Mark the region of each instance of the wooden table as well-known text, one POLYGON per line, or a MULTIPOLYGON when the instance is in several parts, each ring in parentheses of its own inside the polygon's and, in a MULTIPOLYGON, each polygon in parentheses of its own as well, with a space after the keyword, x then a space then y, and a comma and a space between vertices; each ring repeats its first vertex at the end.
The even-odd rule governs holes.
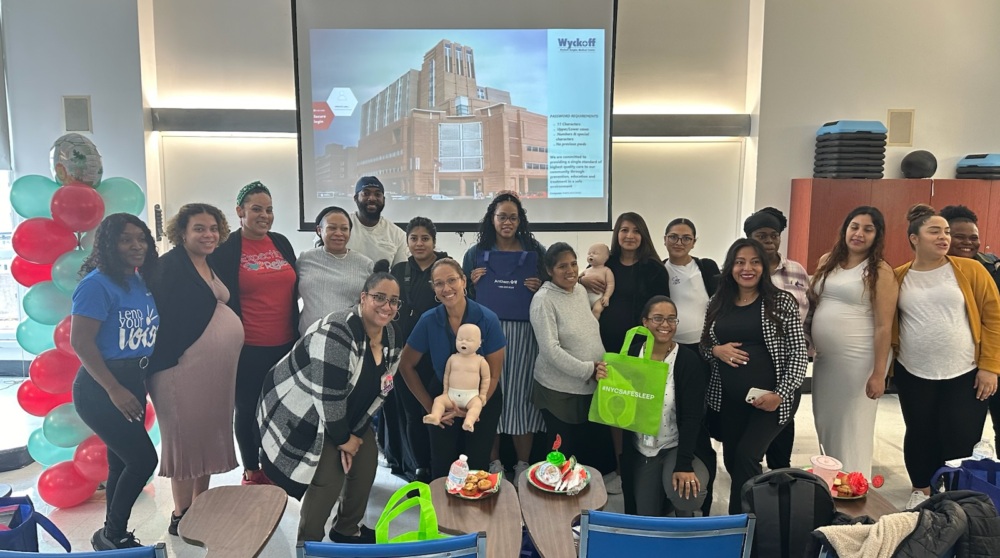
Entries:
POLYGON ((522 513, 529 534, 539 554, 544 558, 575 558, 577 554, 572 533, 572 522, 585 510, 601 509, 607 504, 607 494, 602 475, 592 467, 586 467, 591 476, 591 482, 582 492, 574 496, 544 492, 530 485, 527 479, 527 471, 517 479, 522 513))
POLYGON ((862 515, 866 515, 877 521, 881 516, 899 512, 900 510, 897 509, 875 490, 869 490, 865 498, 854 500, 848 500, 834 499, 837 511, 856 517, 862 515))
POLYGON ((440 530, 453 534, 463 534, 483 531, 487 533, 487 555, 491 558, 518 558, 521 546, 521 509, 517 491, 509 481, 502 479, 499 493, 481 500, 465 500, 448 494, 445 485, 445 478, 438 478, 430 483, 431 494, 440 530))
POLYGON ((213 488, 197 497, 179 524, 179 534, 184 541, 207 549, 206 558, 253 558, 257 557, 277 527, 286 506, 287 498, 286 492, 277 486, 261 485, 225 486, 213 488))

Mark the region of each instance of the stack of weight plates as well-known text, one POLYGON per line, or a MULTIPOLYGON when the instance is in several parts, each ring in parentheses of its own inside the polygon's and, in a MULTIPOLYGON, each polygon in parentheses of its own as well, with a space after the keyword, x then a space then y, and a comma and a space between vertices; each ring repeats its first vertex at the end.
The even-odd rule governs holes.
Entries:
POLYGON ((956 178, 967 179, 1000 180, 1000 154, 969 154, 957 163, 956 178))
POLYGON ((883 178, 887 128, 880 122, 874 121, 840 120, 824 124, 817 132, 814 168, 814 178, 883 178))

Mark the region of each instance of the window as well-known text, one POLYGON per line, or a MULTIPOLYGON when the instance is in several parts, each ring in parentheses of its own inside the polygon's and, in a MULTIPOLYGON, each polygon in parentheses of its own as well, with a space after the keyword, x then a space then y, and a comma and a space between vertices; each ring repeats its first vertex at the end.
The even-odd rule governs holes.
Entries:
POLYGON ((467 48, 465 52, 466 52, 466 60, 467 70, 469 77, 473 78, 475 77, 474 72, 473 65, 472 50, 467 48))
POLYGON ((451 44, 445 43, 445 59, 446 65, 445 72, 450 73, 452 72, 452 57, 451 44))
POLYGON ((485 88, 481 87, 477 87, 477 98, 481 100, 486 100, 487 97, 486 94, 485 88))
POLYGON ((453 123, 439 124, 439 147, 438 158, 441 172, 482 171, 483 166, 482 124, 478 122, 459 124, 453 123))
POLYGON ((470 115, 469 101, 468 97, 464 96, 458 96, 455 98, 456 114, 458 116, 466 116, 470 115))
POLYGON ((22 220, 13 210, 10 200, 9 172, 0 170, 0 352, 10 356, 0 357, 0 376, 10 374, 18 376, 26 375, 28 363, 32 356, 20 348, 15 335, 18 324, 25 318, 21 310, 20 300, 26 290, 15 281, 10 272, 10 264, 15 254, 11 242, 14 228, 22 220))
POLYGON ((462 57, 463 47, 457 45, 456 50, 457 54, 458 70, 459 75, 465 75, 463 70, 462 57))
POLYGON ((435 97, 435 70, 436 66, 435 61, 432 57, 430 60, 430 71, 428 103, 428 108, 433 108, 436 106, 435 97))

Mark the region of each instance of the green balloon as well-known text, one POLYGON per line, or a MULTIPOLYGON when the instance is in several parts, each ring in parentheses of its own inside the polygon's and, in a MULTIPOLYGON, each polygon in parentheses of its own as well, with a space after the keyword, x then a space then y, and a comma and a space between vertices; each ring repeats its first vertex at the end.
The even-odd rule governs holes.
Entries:
POLYGON ((54 335, 55 326, 42 324, 31 319, 27 318, 18 325, 16 331, 16 338, 19 345, 22 349, 31 354, 38 355, 45 351, 55 347, 53 335, 54 335))
POLYGON ((54 263, 52 269, 52 281, 56 287, 65 293, 71 295, 75 289, 80 280, 80 270, 83 263, 90 254, 90 251, 78 249, 62 254, 54 263))
POLYGON ((47 440, 44 434, 43 428, 38 428, 30 434, 27 444, 27 448, 30 456, 38 463, 46 467, 53 465, 60 462, 71 460, 74 458, 75 447, 69 447, 65 448, 54 445, 47 440))
POLYGON ((105 206, 104 217, 116 213, 126 213, 139 216, 145 209, 145 196, 141 188, 134 181, 120 177, 112 177, 101 181, 96 189, 103 199, 105 206))
POLYGON ((25 311, 32 320, 45 325, 56 325, 71 312, 72 301, 69 295, 60 290, 52 281, 44 281, 34 285, 27 290, 22 300, 25 311))
POLYGON ((154 422, 148 433, 151 441, 154 446, 159 446, 161 442, 161 434, 159 426, 158 419, 154 421, 154 422))
POLYGON ((82 420, 75 409, 75 403, 65 403, 57 407, 48 413, 44 419, 42 427, 45 439, 55 446, 63 448, 74 448, 82 442, 94 433, 82 420))
POLYGON ((10 200, 15 211, 24 218, 31 218, 38 217, 51 218, 50 202, 54 194, 60 185, 51 179, 41 175, 26 175, 15 180, 11 185, 10 200))

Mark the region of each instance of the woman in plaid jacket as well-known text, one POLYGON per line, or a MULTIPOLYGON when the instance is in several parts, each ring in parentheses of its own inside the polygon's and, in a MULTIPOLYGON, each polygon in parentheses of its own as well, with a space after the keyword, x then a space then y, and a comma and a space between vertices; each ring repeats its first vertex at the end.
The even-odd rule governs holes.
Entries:
POLYGON ((294 497, 302 499, 298 541, 320 541, 325 536, 324 527, 335 503, 341 502, 330 535, 335 542, 374 542, 374 531, 359 524, 364 515, 377 467, 377 448, 370 420, 393 387, 393 376, 397 369, 402 342, 390 322, 400 309, 399 284, 387 271, 386 261, 380 261, 375 272, 366 281, 357 306, 347 311, 332 313, 310 326, 288 355, 278 362, 265 379, 258 411, 264 457, 262 467, 266 475, 294 497))
POLYGON ((720 413, 717 434, 723 444, 724 463, 732 478, 729 508, 729 514, 741 513, 741 490, 745 482, 762 472, 761 461, 771 442, 794 415, 799 403, 798 389, 804 379, 807 363, 806 343, 795 297, 772 284, 766 265, 767 260, 763 246, 754 239, 738 239, 728 251, 717 292, 709 302, 701 344, 702 355, 710 364, 712 370, 707 395, 708 407, 720 413))

